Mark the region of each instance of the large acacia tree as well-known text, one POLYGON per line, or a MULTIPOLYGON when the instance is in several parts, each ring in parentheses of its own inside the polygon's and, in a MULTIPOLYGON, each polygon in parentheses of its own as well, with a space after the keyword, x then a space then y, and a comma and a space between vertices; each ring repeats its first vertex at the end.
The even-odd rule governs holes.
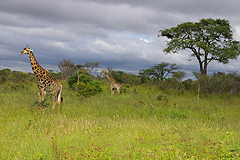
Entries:
POLYGON ((200 71, 202 75, 207 75, 207 70, 208 64, 212 61, 216 61, 222 63, 228 63, 230 59, 237 59, 240 53, 240 46, 239 41, 233 40, 233 36, 231 28, 228 20, 222 19, 214 19, 208 18, 210 19, 201 19, 200 22, 192 23, 194 22, 188 22, 177 25, 177 27, 173 27, 169 29, 160 30, 158 36, 163 36, 168 38, 167 43, 167 48, 163 49, 165 53, 176 53, 180 50, 190 49, 192 53, 189 60, 191 60, 196 57, 200 66, 200 71))

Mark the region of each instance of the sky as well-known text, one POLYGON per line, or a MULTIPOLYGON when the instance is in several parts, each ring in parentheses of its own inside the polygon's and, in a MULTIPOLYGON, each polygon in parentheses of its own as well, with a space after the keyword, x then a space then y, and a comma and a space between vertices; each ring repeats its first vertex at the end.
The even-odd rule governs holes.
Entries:
MULTIPOLYGON (((32 72, 30 63, 27 55, 19 55, 23 48, 27 45, 31 48, 39 64, 44 68, 59 72, 58 63, 64 59, 69 59, 75 63, 82 65, 86 62, 100 62, 99 69, 105 69, 111 66, 114 70, 137 74, 141 70, 163 62, 175 63, 181 67, 181 71, 185 71, 186 75, 185 79, 193 78, 192 70, 199 71, 199 65, 196 59, 188 61, 191 52, 187 50, 181 51, 177 54, 166 54, 162 51, 166 46, 166 38, 162 37, 158 37, 159 30, 173 27, 185 22, 197 22, 202 18, 227 19, 230 23, 234 40, 240 41, 240 12, 239 8, 240 4, 240 0, 143 0, 33 0, 0 0, 0 69, 8 68, 12 70, 27 72, 32 72)), ((208 67, 208 73, 217 72, 240 72, 240 58, 236 59, 227 64, 211 62, 208 67)))

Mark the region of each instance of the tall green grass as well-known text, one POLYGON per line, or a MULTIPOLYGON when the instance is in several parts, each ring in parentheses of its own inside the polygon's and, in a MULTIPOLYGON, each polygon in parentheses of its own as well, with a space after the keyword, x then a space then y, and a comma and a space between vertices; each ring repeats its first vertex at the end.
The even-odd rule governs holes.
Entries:
POLYGON ((1 159, 229 159, 240 158, 240 100, 238 96, 233 97, 226 95, 211 97, 203 97, 198 100, 195 93, 170 90, 164 92, 158 90, 154 87, 143 86, 131 87, 119 96, 115 95, 111 96, 109 87, 106 83, 102 86, 105 91, 101 94, 91 98, 81 99, 75 96, 74 91, 68 90, 67 85, 64 83, 63 102, 60 107, 58 106, 55 111, 51 111, 51 98, 45 103, 50 103, 44 108, 36 106, 34 102, 38 101, 38 90, 35 84, 32 84, 20 89, 11 90, 0 85, 0 155, 1 159))

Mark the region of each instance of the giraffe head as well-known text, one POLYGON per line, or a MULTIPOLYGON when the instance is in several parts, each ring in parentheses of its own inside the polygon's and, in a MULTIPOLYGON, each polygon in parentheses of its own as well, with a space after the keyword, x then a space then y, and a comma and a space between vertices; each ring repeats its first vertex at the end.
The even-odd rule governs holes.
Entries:
POLYGON ((24 54, 28 54, 34 50, 32 48, 31 50, 28 46, 28 44, 22 51, 20 54, 20 55, 24 54))
POLYGON ((106 70, 104 70, 104 73, 107 74, 106 70))

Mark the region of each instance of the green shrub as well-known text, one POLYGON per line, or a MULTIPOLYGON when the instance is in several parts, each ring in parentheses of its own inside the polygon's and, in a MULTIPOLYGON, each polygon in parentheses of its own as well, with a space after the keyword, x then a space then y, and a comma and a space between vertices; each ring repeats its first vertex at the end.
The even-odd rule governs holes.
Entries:
MULTIPOLYGON (((79 82, 83 82, 85 84, 89 83, 91 81, 89 73, 85 71, 79 71, 79 78, 79 82)), ((71 89, 75 90, 76 88, 75 89, 74 85, 78 80, 78 74, 76 73, 73 74, 73 75, 68 78, 68 87, 71 89)))
POLYGON ((91 82, 86 84, 82 82, 76 82, 74 85, 74 86, 76 89, 77 93, 76 95, 78 96, 85 97, 87 98, 102 92, 102 88, 100 87, 100 83, 98 82, 91 82))
POLYGON ((79 74, 75 73, 71 76, 68 79, 68 84, 69 88, 76 91, 76 96, 85 97, 90 97, 97 94, 102 92, 102 88, 100 86, 100 82, 96 81, 91 81, 90 76, 87 72, 80 71, 79 74), (78 75, 79 77, 79 82, 78 79, 78 75))

